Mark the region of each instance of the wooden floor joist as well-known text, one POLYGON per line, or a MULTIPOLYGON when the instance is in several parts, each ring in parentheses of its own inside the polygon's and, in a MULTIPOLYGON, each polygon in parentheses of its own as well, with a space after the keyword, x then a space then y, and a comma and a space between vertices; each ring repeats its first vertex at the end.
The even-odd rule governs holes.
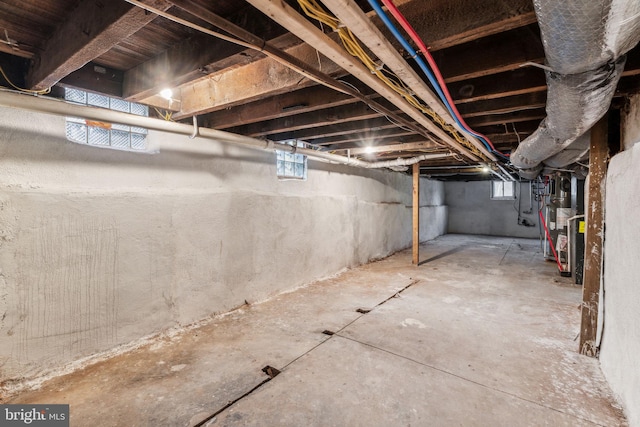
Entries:
POLYGON ((337 64, 374 90, 386 98, 422 126, 431 132, 454 149, 472 160, 478 161, 480 159, 468 149, 464 147, 427 117, 412 106, 400 95, 387 86, 375 76, 358 60, 352 56, 312 23, 284 2, 278 2, 274 0, 248 0, 248 2, 269 16, 281 25, 306 42, 332 61, 337 64))
POLYGON ((422 77, 418 75, 391 43, 371 21, 359 6, 346 0, 326 0, 322 2, 332 11, 342 24, 346 25, 360 40, 366 46, 387 66, 421 99, 437 114, 454 127, 466 138, 468 142, 474 145, 490 159, 497 160, 477 139, 465 133, 459 125, 455 122, 438 97, 427 85, 422 77))

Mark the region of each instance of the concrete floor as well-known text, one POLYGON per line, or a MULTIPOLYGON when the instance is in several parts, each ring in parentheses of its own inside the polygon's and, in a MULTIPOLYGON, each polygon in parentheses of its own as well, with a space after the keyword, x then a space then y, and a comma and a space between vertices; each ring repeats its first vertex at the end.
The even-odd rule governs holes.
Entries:
POLYGON ((248 306, 187 332, 164 337, 138 349, 45 383, 41 389, 10 398, 9 403, 70 403, 72 426, 550 426, 616 426, 627 425, 603 378, 596 360, 576 354, 581 289, 556 273, 555 264, 542 261, 537 240, 448 235, 422 245, 422 265, 411 267, 411 253, 406 251, 257 305, 248 306), (282 372, 272 379, 261 370, 268 365, 282 372))

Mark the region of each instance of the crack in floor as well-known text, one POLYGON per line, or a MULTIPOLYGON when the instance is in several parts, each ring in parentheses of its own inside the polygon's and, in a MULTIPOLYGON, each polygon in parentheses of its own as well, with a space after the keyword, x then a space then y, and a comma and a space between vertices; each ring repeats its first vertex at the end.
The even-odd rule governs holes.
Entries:
POLYGON ((349 337, 335 333, 334 336, 354 342, 403 359, 417 364, 457 378, 462 380, 502 394, 530 403, 543 408, 563 414, 600 427, 607 427, 603 424, 597 423, 593 421, 543 404, 517 395, 476 381, 426 363, 422 362, 392 351, 349 337))
MULTIPOLYGON (((409 278, 410 283, 369 309, 360 308, 355 310, 359 315, 336 331, 326 330, 321 332, 328 337, 293 359, 285 365, 279 370, 268 365, 261 371, 270 376, 239 397, 229 402, 209 416, 196 424, 192 427, 200 427, 212 425, 211 423, 215 421, 216 417, 231 407, 238 402, 254 393, 273 379, 279 374, 304 357, 308 355, 333 338, 341 338, 408 361, 476 385, 484 388, 537 406, 552 411, 574 418, 583 422, 598 426, 604 427, 604 425, 582 417, 509 392, 474 380, 444 369, 425 363, 375 345, 350 337, 340 334, 367 314, 373 311, 393 299, 398 297, 409 288, 419 283, 422 280, 409 278)), ((505 253, 506 255, 511 247, 511 244, 505 253)))
MULTIPOLYGON (((193 427, 202 427, 206 424, 212 422, 216 417, 239 401, 249 396, 253 393, 272 380, 294 363, 315 350, 327 342, 334 336, 343 331, 364 316, 372 311, 367 309, 358 309, 355 311, 361 314, 334 333, 328 329, 321 332, 329 337, 311 348, 285 365, 279 370, 268 365, 261 370, 270 377, 261 382, 245 393, 237 398, 230 401, 225 405, 210 415, 193 425, 193 427)), ((420 280, 410 278, 411 282, 381 302, 375 305, 374 309, 383 305, 392 299, 396 298, 402 293, 411 287, 420 282, 420 280)))

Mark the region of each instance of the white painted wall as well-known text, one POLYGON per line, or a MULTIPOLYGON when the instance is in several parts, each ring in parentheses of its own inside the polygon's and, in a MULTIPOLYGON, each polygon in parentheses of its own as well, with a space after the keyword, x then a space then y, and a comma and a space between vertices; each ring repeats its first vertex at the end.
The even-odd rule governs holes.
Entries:
MULTIPOLYGON (((72 144, 64 139, 64 118, 0 108, 0 354, 0 381, 34 376, 46 370, 177 325, 183 325, 249 302, 258 301, 342 270, 390 254, 411 245, 411 176, 389 171, 367 171, 311 161, 307 181, 279 181, 275 176, 275 154, 152 132, 149 140, 161 150, 159 154, 135 154, 72 144)), ((422 241, 445 233, 447 216, 442 183, 422 179, 422 241)))
MULTIPOLYGON (((640 144, 635 144, 640 138, 640 126, 636 123, 626 128, 627 150, 618 154, 611 159, 607 175, 606 192, 604 259, 604 329, 601 346, 600 360, 602 369, 612 389, 624 405, 631 427, 640 427, 640 222, 637 218, 640 214, 640 144)), ((636 96, 632 103, 636 112, 640 104, 640 96, 636 96)))
MULTIPOLYGON (((526 218, 534 227, 519 226, 517 220, 518 216, 517 212, 518 200, 490 200, 491 190, 490 181, 482 181, 460 182, 451 181, 445 183, 445 202, 448 207, 448 233, 472 234, 529 238, 539 238, 538 222, 536 206, 534 201, 532 214, 522 214, 522 218, 526 218)), ((522 211, 528 210, 530 205, 529 188, 528 183, 522 183, 517 194, 521 199, 521 207, 522 211)))

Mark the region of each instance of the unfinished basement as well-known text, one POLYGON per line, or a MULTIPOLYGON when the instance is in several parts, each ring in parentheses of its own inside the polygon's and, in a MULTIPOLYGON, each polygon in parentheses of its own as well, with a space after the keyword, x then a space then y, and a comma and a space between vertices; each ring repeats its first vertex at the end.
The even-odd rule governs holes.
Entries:
POLYGON ((640 427, 640 212, 640 3, 636 0, 223 0, 0 0, 0 426, 619 426, 640 427))

